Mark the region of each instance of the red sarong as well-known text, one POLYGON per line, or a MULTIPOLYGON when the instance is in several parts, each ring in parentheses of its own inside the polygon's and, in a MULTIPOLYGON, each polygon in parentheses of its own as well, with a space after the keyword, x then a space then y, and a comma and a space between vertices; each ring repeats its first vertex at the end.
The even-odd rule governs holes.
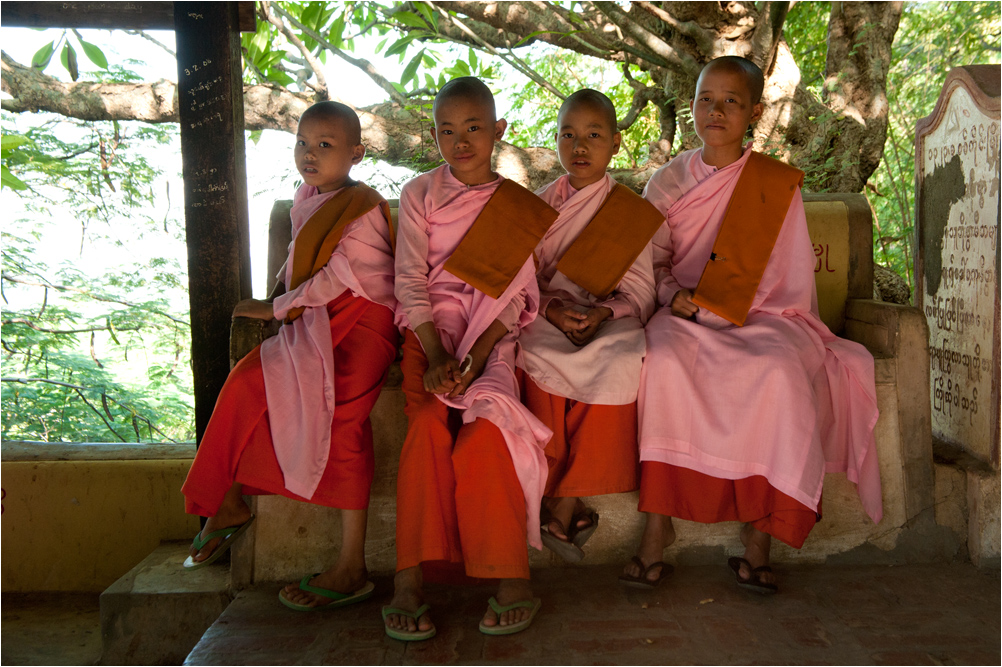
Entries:
POLYGON ((424 389, 422 378, 429 365, 419 341, 413 331, 407 330, 404 337, 402 369, 408 428, 398 469, 396 539, 398 571, 422 564, 441 565, 441 561, 464 564, 466 576, 480 578, 529 578, 524 495, 502 433, 493 423, 481 418, 463 425, 458 411, 450 408, 424 389))
POLYGON ((549 497, 570 497, 593 496, 637 490, 638 480, 637 402, 624 405, 594 405, 551 394, 540 387, 519 367, 516 371, 519 381, 523 403, 554 433, 544 449, 548 465, 548 475, 544 496, 549 497))
POLYGON ((387 370, 395 357, 398 336, 390 309, 345 292, 327 305, 334 348, 336 409, 331 429, 331 451, 323 477, 312 498, 303 498, 288 491, 272 446, 259 345, 235 366, 226 380, 182 490, 186 498, 186 513, 207 516, 215 515, 227 490, 236 482, 244 485, 243 493, 250 495, 275 494, 320 505, 345 509, 367 509, 374 468, 372 433, 369 416, 387 376, 387 370))
POLYGON ((734 480, 716 478, 690 469, 654 461, 642 461, 639 510, 702 523, 733 521, 745 522, 795 548, 801 548, 809 533, 820 517, 820 504, 817 512, 772 487, 763 475, 734 480))

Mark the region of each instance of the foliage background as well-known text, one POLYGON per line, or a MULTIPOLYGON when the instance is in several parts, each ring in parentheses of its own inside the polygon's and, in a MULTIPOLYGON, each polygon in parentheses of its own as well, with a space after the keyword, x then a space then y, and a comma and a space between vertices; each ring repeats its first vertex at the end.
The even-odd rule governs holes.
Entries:
MULTIPOLYGON (((17 196, 21 214, 3 224, 2 431, 3 440, 84 441, 190 441, 193 431, 183 220, 179 202, 171 201, 171 182, 180 193, 177 126, 76 121, 46 113, 27 119, 3 112, 3 207, 17 196), (55 237, 79 239, 77 256, 54 262, 47 248, 55 237)), ((526 84, 524 69, 537 73, 565 93, 584 86, 601 89, 611 96, 622 116, 630 106, 634 88, 617 65, 541 44, 521 53, 517 69, 505 54, 484 53, 443 40, 421 42, 381 24, 378 11, 364 3, 345 3, 342 15, 323 2, 280 5, 305 26, 322 26, 335 47, 351 54, 376 53, 385 60, 380 66, 397 77, 392 87, 416 105, 447 78, 473 73, 491 82, 513 126, 508 139, 520 148, 551 144, 559 98, 538 86, 526 84), (354 25, 376 25, 369 35, 353 38, 354 25)), ((882 162, 865 187, 875 215, 874 259, 913 282, 911 240, 914 230, 914 124, 932 111, 948 70, 967 63, 1000 63, 1000 2, 930 2, 907 3, 895 38, 887 88, 891 119, 882 162)), ((49 45, 41 44, 34 65, 65 78, 116 81, 138 80, 142 62, 111 58, 75 31, 65 31, 49 45)), ((309 91, 312 66, 298 57, 278 30, 266 24, 243 38, 247 83, 272 82, 309 91)), ((785 36, 809 90, 820 99, 823 93, 829 2, 797 2, 784 25, 785 36)), ((648 104, 627 131, 614 167, 642 166, 660 129, 654 108, 648 104)), ((392 198, 409 172, 368 163, 368 179, 392 198)), ((642 86, 653 85, 647 73, 630 67, 629 76, 642 86)), ((684 114, 672 150, 677 150, 688 140, 684 114)), ((279 164, 285 193, 291 181, 291 164, 279 164)), ((299 33, 308 46, 318 43, 303 30, 299 33)), ((276 170, 274 156, 260 170, 276 170)), ((263 138, 258 131, 248 135, 254 144, 263 138)), ((411 20, 398 11, 396 22, 411 20)))

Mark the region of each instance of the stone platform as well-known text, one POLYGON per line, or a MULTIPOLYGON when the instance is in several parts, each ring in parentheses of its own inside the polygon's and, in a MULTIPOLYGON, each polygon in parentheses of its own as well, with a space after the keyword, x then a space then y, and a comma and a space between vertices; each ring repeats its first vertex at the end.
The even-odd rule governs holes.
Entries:
POLYGON ((790 565, 776 567, 782 592, 765 598, 736 588, 730 571, 722 564, 680 568, 657 592, 627 590, 617 584, 618 567, 603 566, 534 570, 535 593, 543 599, 543 608, 530 630, 508 637, 485 637, 476 629, 493 589, 485 586, 459 587, 429 586, 428 596, 439 635, 430 641, 408 644, 385 637, 379 611, 391 599, 392 583, 388 577, 376 577, 377 593, 370 601, 344 609, 303 614, 284 608, 276 598, 279 585, 260 585, 240 593, 188 656, 185 664, 277 664, 622 664, 1000 664, 1000 580, 998 570, 978 570, 969 564, 875 565, 790 565))

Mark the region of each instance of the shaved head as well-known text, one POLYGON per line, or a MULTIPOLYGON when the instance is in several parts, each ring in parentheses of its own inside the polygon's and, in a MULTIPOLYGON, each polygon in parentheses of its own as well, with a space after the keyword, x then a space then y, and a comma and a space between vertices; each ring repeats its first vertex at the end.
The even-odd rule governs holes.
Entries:
POLYGON ((345 134, 345 138, 349 144, 354 145, 361 144, 361 128, 357 115, 349 106, 333 101, 323 101, 310 106, 300 117, 300 122, 313 119, 331 121, 345 134))
POLYGON ((433 105, 433 114, 437 111, 440 105, 444 102, 452 99, 461 98, 483 106, 489 113, 489 119, 492 123, 498 119, 493 95, 487 85, 476 77, 468 76, 454 79, 445 84, 439 91, 435 98, 433 105))
POLYGON ((618 132, 615 106, 605 94, 593 89, 581 89, 568 96, 562 104, 558 113, 558 122, 565 112, 574 108, 581 106, 587 107, 599 111, 611 134, 618 132))
MULTIPOLYGON (((700 79, 707 72, 719 69, 740 74, 745 78, 750 96, 750 100, 752 105, 760 103, 764 87, 764 75, 761 69, 753 62, 745 58, 737 56, 724 56, 712 60, 704 66, 700 74, 700 79)), ((699 87, 697 79, 697 92, 699 87)))

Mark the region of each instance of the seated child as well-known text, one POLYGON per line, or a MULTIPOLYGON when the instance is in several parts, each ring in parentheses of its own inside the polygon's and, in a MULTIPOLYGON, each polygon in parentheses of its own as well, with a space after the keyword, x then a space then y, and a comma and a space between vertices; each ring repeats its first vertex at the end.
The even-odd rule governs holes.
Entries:
POLYGON ((303 179, 291 210, 293 241, 273 303, 249 299, 237 304, 233 316, 286 320, 277 336, 265 340, 234 367, 222 389, 183 489, 187 512, 209 518, 195 539, 185 568, 200 567, 217 559, 254 519, 241 494, 273 493, 342 510, 342 543, 338 562, 325 572, 284 588, 279 595, 285 605, 302 610, 323 605, 339 606, 368 598, 374 587, 367 579, 364 552, 367 511, 374 466, 370 413, 395 357, 398 335, 394 323, 392 235, 386 201, 370 187, 350 179, 349 170, 363 159, 359 119, 348 106, 326 101, 307 108, 299 121, 295 151, 296 166, 303 179))
POLYGON ((778 590, 768 561, 772 536, 799 549, 819 516, 824 472, 844 470, 857 485, 864 507, 875 522, 881 518, 880 481, 872 432, 877 418, 872 358, 862 346, 835 337, 818 318, 813 266, 815 262, 799 189, 803 173, 742 146, 748 127, 761 116, 764 76, 757 66, 741 57, 727 56, 710 61, 700 73, 691 107, 695 129, 704 147, 682 153, 653 175, 644 194, 668 220, 653 240, 659 310, 647 325, 647 350, 639 397, 641 478, 640 508, 648 517, 638 555, 620 579, 635 585, 656 585, 663 575, 662 553, 675 539, 671 516, 701 522, 740 521, 744 556, 728 560, 740 586, 765 594, 778 590))
POLYGON ((654 310, 654 287, 650 239, 665 219, 653 206, 605 173, 621 142, 613 103, 601 92, 584 88, 570 95, 559 109, 556 138, 559 160, 568 173, 536 192, 561 214, 536 248, 541 316, 519 334, 519 376, 524 404, 555 433, 545 449, 549 469, 543 503, 542 542, 567 560, 576 561, 583 557, 582 545, 595 530, 598 514, 585 508, 579 497, 633 491, 638 484, 636 401, 645 346, 643 326, 654 310))
POLYGON ((515 338, 519 329, 534 318, 539 302, 531 250, 557 213, 531 193, 491 171, 493 143, 504 135, 506 120, 497 119, 493 97, 486 85, 474 77, 462 77, 443 85, 434 102, 432 135, 447 164, 410 180, 401 190, 396 272, 397 316, 405 332, 401 370, 409 425, 398 469, 395 594, 390 606, 382 608, 386 634, 407 641, 431 638, 436 632, 424 600, 422 568, 458 566, 470 577, 501 580, 479 627, 485 634, 509 634, 527 628, 541 605, 532 595, 526 540, 540 548, 538 516, 546 469, 543 447, 551 433, 521 404, 514 372, 515 338))

